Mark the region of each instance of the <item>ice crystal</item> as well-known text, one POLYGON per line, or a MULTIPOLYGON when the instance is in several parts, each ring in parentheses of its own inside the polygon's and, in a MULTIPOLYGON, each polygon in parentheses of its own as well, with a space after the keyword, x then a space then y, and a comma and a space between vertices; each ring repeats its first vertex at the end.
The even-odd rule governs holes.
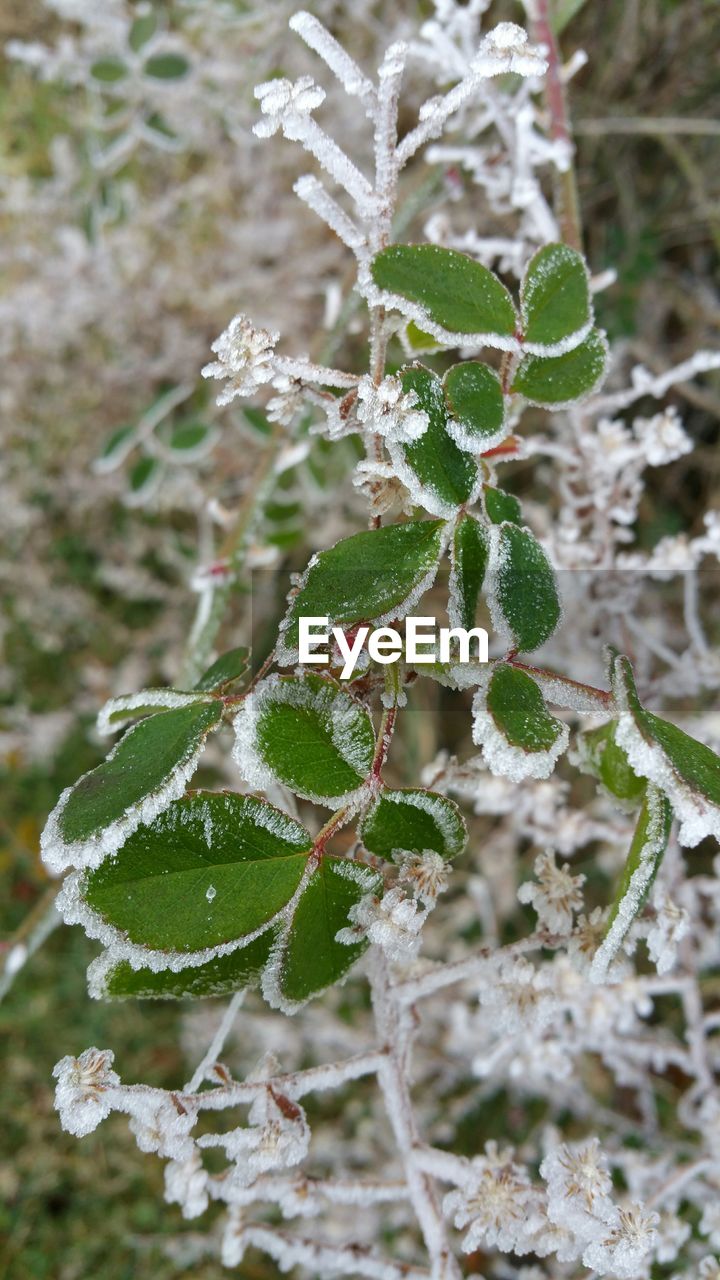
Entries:
POLYGON ((220 407, 231 403, 233 399, 252 395, 258 387, 271 381, 273 374, 273 351, 280 335, 261 328, 255 328, 247 316, 240 313, 233 318, 228 327, 211 346, 219 359, 206 365, 202 369, 203 378, 228 379, 228 384, 218 393, 217 402, 220 407))

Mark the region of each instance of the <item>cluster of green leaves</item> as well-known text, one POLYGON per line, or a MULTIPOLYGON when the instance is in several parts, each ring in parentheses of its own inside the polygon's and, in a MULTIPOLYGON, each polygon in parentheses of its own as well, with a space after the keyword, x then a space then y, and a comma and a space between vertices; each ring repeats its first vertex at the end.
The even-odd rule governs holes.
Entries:
MULTIPOLYGON (((97 990, 112 997, 220 994, 258 980, 271 1003, 290 1011, 343 977, 368 944, 363 933, 350 929, 354 909, 366 894, 381 899, 397 858, 431 851, 448 860, 460 854, 467 838, 462 815, 449 799, 422 788, 390 790, 383 780, 385 719, 376 733, 369 704, 379 673, 368 671, 359 697, 340 684, 332 661, 324 674, 275 674, 251 683, 248 651, 235 649, 206 672, 193 690, 149 690, 110 702, 101 714, 100 727, 109 732, 136 719, 106 760, 64 793, 45 831, 45 857, 52 866, 77 868, 72 888, 88 930, 110 944, 97 969, 97 990), (235 759, 245 783, 261 792, 280 784, 302 800, 335 811, 316 835, 258 795, 184 791, 209 734, 230 720, 235 732, 235 759), (369 859, 333 851, 335 833, 351 823, 369 859)), ((400 371, 402 386, 428 418, 426 431, 416 440, 389 439, 388 449, 395 471, 406 482, 417 509, 409 520, 355 534, 314 556, 290 600, 275 653, 280 667, 297 663, 300 618, 323 616, 349 634, 358 626, 402 621, 434 582, 446 554, 450 563, 448 614, 453 626, 474 627, 482 597, 508 652, 488 668, 438 663, 419 669, 442 680, 476 686, 474 735, 491 769, 519 778, 547 776, 569 740, 566 726, 547 710, 554 690, 515 656, 541 647, 557 628, 561 612, 555 576, 545 553, 523 521, 519 500, 498 487, 487 458, 508 435, 513 397, 551 406, 576 401, 595 387, 605 370, 605 340, 594 327, 587 271, 582 257, 562 244, 544 247, 528 265, 517 306, 499 279, 465 255, 431 246, 396 246, 383 250, 371 264, 375 286, 421 330, 447 345, 483 342, 505 350, 501 375, 476 359, 453 365, 443 376, 415 362, 400 371)), ((720 813, 720 764, 714 754, 640 706, 626 659, 615 658, 612 679, 617 719, 584 739, 584 764, 622 805, 641 807, 638 824, 610 928, 628 928, 666 847, 673 809, 687 821, 693 803, 720 813)), ((99 465, 116 466, 137 443, 137 429, 127 429, 110 442, 99 465)), ((185 424, 168 443, 177 453, 197 451, 203 428, 185 424)))
MULTIPOLYGON (((581 255, 564 244, 549 244, 537 252, 526 269, 517 308, 508 290, 491 271, 463 253, 433 245, 392 245, 377 255, 372 264, 372 278, 384 301, 405 313, 417 327, 449 345, 469 344, 498 347, 514 355, 504 390, 522 395, 528 402, 549 407, 565 406, 586 397, 604 377, 607 349, 603 333, 594 327, 587 268, 581 255)), ((491 437, 496 390, 487 373, 481 374, 469 364, 451 370, 448 400, 463 424, 467 406, 471 423, 482 415, 484 425, 466 428, 472 433, 484 430, 491 437)))
POLYGON ((145 505, 156 492, 169 465, 193 466, 209 454, 218 438, 218 428, 187 412, 176 418, 174 411, 182 390, 173 386, 159 395, 135 421, 118 427, 110 433, 94 463, 95 473, 103 475, 125 468, 125 501, 127 506, 138 507, 145 505))

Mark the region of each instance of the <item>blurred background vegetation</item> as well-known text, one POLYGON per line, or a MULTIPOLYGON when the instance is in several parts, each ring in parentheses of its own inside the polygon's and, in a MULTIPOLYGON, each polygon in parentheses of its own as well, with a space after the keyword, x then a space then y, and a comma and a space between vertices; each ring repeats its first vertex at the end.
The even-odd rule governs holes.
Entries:
MULTIPOLYGON (((44 911, 49 887, 38 857, 38 834, 60 790, 99 758, 90 730, 98 706, 123 676, 122 689, 172 678, 193 608, 184 583, 194 550, 194 519, 176 503, 161 512, 131 508, 89 468, 109 430, 143 413, 156 390, 196 374, 211 342, 236 307, 246 309, 242 242, 228 241, 228 223, 244 218, 253 195, 247 173, 237 168, 211 208, 174 209, 172 225, 154 227, 156 255, 168 261, 162 303, 188 337, 173 368, 141 307, 126 319, 134 348, 89 327, 80 346, 62 342, 47 354, 28 338, 2 346, 11 390, 1 395, 7 560, 0 573, 4 665, 0 685, 0 945, 7 950, 44 911), (181 288, 176 276, 196 253, 206 265, 206 293, 181 288), (137 372, 144 352, 154 370, 145 383, 137 372), (225 290, 214 290, 225 253, 225 290)), ((634 358, 657 370, 717 343, 720 230, 720 89, 717 0, 558 0, 564 54, 586 48, 590 61, 571 83, 571 112, 577 127, 577 167, 586 243, 593 270, 616 267, 619 280, 599 298, 600 321, 634 358)), ((95 949, 78 930, 57 929, 22 971, 0 1006, 0 1280, 116 1280, 145 1275, 164 1280, 181 1272, 168 1245, 182 1233, 191 1244, 194 1232, 161 1198, 161 1163, 139 1157, 128 1128, 117 1117, 81 1144, 61 1132, 52 1105, 51 1068, 60 1055, 92 1045, 122 1047, 122 1076, 170 1087, 187 1075, 180 1044, 181 1009, 167 1005, 104 1006, 87 998, 84 973, 95 949)), ((27 68, 0 55, 0 230, 12 247, 0 260, 0 298, 15 287, 22 259, 23 205, 10 195, 21 180, 28 202, 52 179, 52 141, 77 128, 76 89, 39 80, 27 68)), ((694 526, 697 514, 718 503, 719 391, 686 386, 674 393, 688 430, 700 446, 671 469, 655 469, 643 504, 646 543, 694 526)), ((163 186, 207 173, 216 160, 197 145, 154 162, 130 161, 131 175, 149 208, 163 186)), ((38 0, 0 0, 0 46, 11 40, 51 42, 65 24, 38 0)), ((430 3, 401 0, 397 8, 409 22, 429 16, 430 3)), ((199 1257, 191 1271, 205 1280, 221 1275, 220 1265, 199 1257)), ((336 5, 337 29, 348 31, 354 6, 336 5)), ((518 6, 502 2, 492 14, 521 20, 518 6)), ((307 291, 307 325, 317 321, 318 299, 307 291)), ((230 156, 234 139, 220 135, 212 144, 230 156)), ((262 261, 256 261, 252 293, 262 286, 262 261)), ((364 6, 379 26, 385 5, 364 6)), ((196 397, 190 411, 203 413, 207 405, 196 397)), ((246 73, 247 95, 260 75, 246 73)), ((264 152, 261 163, 273 167, 273 151, 264 152)), ((227 445, 230 470, 239 462, 227 445)))

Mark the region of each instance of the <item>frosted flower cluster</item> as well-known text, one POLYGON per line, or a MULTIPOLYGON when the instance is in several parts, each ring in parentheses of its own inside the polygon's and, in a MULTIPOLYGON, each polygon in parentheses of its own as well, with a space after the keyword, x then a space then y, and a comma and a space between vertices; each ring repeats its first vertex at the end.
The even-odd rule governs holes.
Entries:
POLYGON ((273 352, 280 335, 261 328, 255 328, 246 315, 237 314, 228 327, 212 345, 212 349, 219 357, 217 361, 208 364, 201 370, 204 378, 227 379, 228 384, 218 393, 218 405, 226 405, 236 398, 252 395, 262 384, 271 381, 273 374, 273 352))
POLYGON ((377 386, 369 376, 364 376, 358 384, 356 414, 359 421, 366 429, 396 443, 410 443, 421 438, 428 426, 428 415, 417 407, 417 395, 414 391, 404 392, 400 380, 396 376, 388 375, 377 386))
POLYGON ((549 849, 538 856, 534 868, 538 883, 525 882, 518 891, 518 901, 531 904, 537 912, 539 922, 547 927, 551 932, 568 933, 572 927, 574 913, 579 911, 583 905, 582 886, 585 881, 585 875, 573 876, 567 864, 557 866, 555 853, 549 849))

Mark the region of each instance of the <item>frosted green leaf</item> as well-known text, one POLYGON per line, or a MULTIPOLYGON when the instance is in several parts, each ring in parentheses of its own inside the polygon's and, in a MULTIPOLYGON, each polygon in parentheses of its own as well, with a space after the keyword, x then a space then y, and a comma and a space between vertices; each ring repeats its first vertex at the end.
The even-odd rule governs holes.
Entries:
POLYGON ((229 995, 240 989, 257 985, 276 936, 274 929, 269 928, 246 946, 215 957, 196 967, 188 967, 176 972, 167 969, 156 971, 150 968, 134 969, 126 959, 108 963, 93 985, 92 992, 103 999, 158 999, 205 998, 229 995))
POLYGON ((544 778, 550 775, 559 756, 568 746, 568 728, 548 712, 541 692, 534 680, 525 672, 504 664, 498 664, 493 671, 486 689, 480 688, 473 701, 473 741, 482 747, 487 765, 494 774, 518 781, 528 777, 544 778))
POLYGON ((332 625, 352 626, 363 621, 378 623, 402 618, 414 605, 435 578, 442 550, 444 523, 438 520, 407 522, 356 534, 317 554, 311 560, 298 592, 292 599, 286 618, 281 625, 278 656, 281 663, 297 662, 298 657, 298 620, 300 616, 328 616, 332 625))
POLYGON ((349 911, 367 892, 380 892, 382 882, 379 876, 354 864, 324 857, 303 892, 284 941, 271 962, 275 969, 273 997, 271 1001, 290 1011, 339 981, 368 947, 365 939, 350 945, 336 941, 336 934, 349 926, 349 911))
POLYGON ((552 635, 560 621, 561 611, 553 570, 543 550, 529 530, 508 522, 491 527, 489 567, 486 582, 488 602, 496 630, 521 652, 535 650, 552 635))
POLYGON ((169 52, 164 54, 158 54, 148 58, 144 65, 144 73, 151 78, 163 80, 174 80, 186 76, 190 69, 190 65, 185 57, 179 54, 169 52))
POLYGON ((203 423, 197 422, 179 425, 172 431, 169 441, 169 446, 178 461, 191 462, 205 456, 216 440, 218 436, 217 430, 203 423))
POLYGON ((278 779, 301 797, 332 807, 340 804, 361 786, 371 770, 375 748, 375 734, 370 716, 359 703, 333 681, 313 674, 301 676, 273 676, 263 682, 246 698, 234 722, 236 741, 233 755, 243 776, 254 786, 263 789, 278 779))
POLYGON ((407 324, 404 331, 405 345, 408 353, 413 355, 433 352, 438 350, 440 345, 436 339, 430 334, 426 333, 411 320, 407 324))
POLYGON ((500 489, 487 485, 483 485, 483 497, 485 509, 488 518, 492 523, 499 524, 505 522, 520 524, 522 520, 522 512, 520 504, 516 497, 500 489))
POLYGON ((599 780, 610 794, 624 805, 634 806, 644 797, 646 785, 645 780, 637 776, 631 767, 625 752, 618 744, 615 736, 617 724, 614 720, 596 729, 587 731, 579 737, 579 745, 581 768, 599 780))
POLYGON ((571 351, 563 355, 552 357, 529 355, 524 356, 515 375, 512 391, 522 394, 528 400, 543 407, 555 407, 573 403, 586 397, 598 387, 605 375, 608 349, 604 334, 598 330, 593 330, 588 337, 571 351))
POLYGON ((535 254, 527 268, 521 290, 521 309, 525 345, 553 346, 570 340, 575 335, 579 338, 592 322, 592 310, 590 298, 587 267, 581 254, 563 243, 545 245, 535 254))
POLYGON ((90 70, 94 79, 102 83, 115 83, 125 78, 128 74, 128 68, 120 59, 107 57, 99 59, 92 63, 90 70))
POLYGON ((465 362, 454 366, 444 375, 443 384, 446 402, 451 418, 448 429, 455 442, 462 448, 474 453, 481 453, 498 445, 507 435, 505 419, 505 403, 499 378, 495 372, 487 366, 478 362, 465 362))
POLYGON ((720 757, 706 745, 694 739, 674 725, 644 708, 637 694, 631 666, 626 657, 614 657, 611 670, 612 684, 618 715, 616 738, 619 745, 626 753, 632 769, 667 795, 680 822, 679 843, 693 848, 708 834, 720 839, 720 757))
POLYGON ((450 594, 448 608, 449 619, 452 627, 463 627, 469 630, 474 627, 479 596, 484 580, 488 557, 488 544, 486 532, 474 517, 463 514, 456 525, 451 550, 450 594))
POLYGON ((126 724, 149 715, 164 712, 178 708, 207 703, 212 699, 200 691, 183 691, 162 687, 142 690, 133 694, 121 695, 108 701, 98 714, 97 729, 101 735, 108 735, 126 724))
POLYGON ((406 445, 390 444, 389 448, 396 470, 409 489, 415 502, 436 515, 451 515, 471 498, 478 483, 478 469, 473 460, 461 450, 448 433, 448 418, 441 380, 433 373, 419 364, 402 371, 401 380, 404 392, 414 392, 417 398, 416 407, 428 415, 428 428, 418 440, 406 445))
POLYGON ((301 880, 312 845, 312 838, 293 818, 254 796, 199 792, 180 799, 154 821, 137 829, 114 858, 106 860, 98 869, 85 873, 80 891, 89 908, 133 943, 153 950, 186 953, 217 947, 256 932, 264 927, 290 902, 301 880))
POLYGON ((108 438, 100 454, 93 463, 93 470, 100 475, 113 471, 124 461, 136 444, 136 426, 123 426, 112 433, 108 438))
POLYGON ((131 25, 128 42, 133 51, 137 52, 150 40, 157 30, 157 15, 151 10, 136 18, 131 25))
POLYGON ((375 800, 363 818, 359 830, 360 837, 369 852, 390 861, 396 851, 421 854, 428 849, 450 860, 463 852, 467 839, 467 830, 461 812, 455 803, 444 796, 426 789, 409 789, 385 790, 375 800))
POLYGON ((239 646, 219 656, 203 674, 197 682, 195 688, 199 691, 208 691, 219 692, 249 676, 251 655, 250 649, 244 646, 239 646))
POLYGON ((131 469, 129 476, 129 491, 125 496, 126 505, 135 506, 140 505, 149 498, 156 489, 160 481, 162 472, 158 460, 147 455, 140 458, 131 469))
POLYGON ((189 778, 195 770, 208 733, 220 723, 223 706, 218 700, 172 709, 143 720, 125 733, 104 762, 86 774, 64 792, 49 818, 41 839, 42 857, 52 871, 59 872, 70 866, 96 866, 106 857, 117 850, 140 824, 150 822, 182 794, 189 778))
POLYGON ((592 981, 599 982, 604 979, 611 962, 619 950, 632 924, 642 910, 668 845, 673 815, 671 806, 664 793, 652 785, 648 786, 618 890, 611 910, 605 937, 593 960, 590 974, 592 981))
POLYGON ((374 259, 371 268, 372 279, 377 287, 391 295, 391 301, 423 330, 436 337, 452 340, 459 335, 507 339, 499 345, 513 346, 517 320, 513 301, 508 291, 491 271, 463 253, 429 244, 419 245, 393 245, 381 251, 374 259), (411 304, 409 308, 403 306, 403 302, 411 304))

